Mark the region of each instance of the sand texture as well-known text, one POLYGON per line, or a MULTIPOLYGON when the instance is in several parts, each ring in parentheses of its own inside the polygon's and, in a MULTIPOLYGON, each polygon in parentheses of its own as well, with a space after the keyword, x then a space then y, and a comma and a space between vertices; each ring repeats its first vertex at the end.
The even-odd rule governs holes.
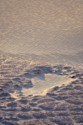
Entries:
POLYGON ((48 65, 44 64, 40 65, 29 65, 30 63, 29 61, 17 58, 12 57, 10 56, 0 55, 0 125, 83 125, 83 72, 81 69, 77 69, 73 67, 69 66, 59 65, 48 65), (59 85, 58 83, 59 80, 59 85), (41 84, 38 83, 40 82, 41 84))

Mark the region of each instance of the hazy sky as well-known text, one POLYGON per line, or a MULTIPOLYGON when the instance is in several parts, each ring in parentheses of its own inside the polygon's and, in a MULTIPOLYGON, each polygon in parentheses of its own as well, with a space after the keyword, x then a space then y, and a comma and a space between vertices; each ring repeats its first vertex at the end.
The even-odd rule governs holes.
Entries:
POLYGON ((68 54, 72 54, 82 52, 83 48, 83 0, 0 0, 0 50, 7 52, 16 53, 22 53, 47 54, 55 53, 68 54))

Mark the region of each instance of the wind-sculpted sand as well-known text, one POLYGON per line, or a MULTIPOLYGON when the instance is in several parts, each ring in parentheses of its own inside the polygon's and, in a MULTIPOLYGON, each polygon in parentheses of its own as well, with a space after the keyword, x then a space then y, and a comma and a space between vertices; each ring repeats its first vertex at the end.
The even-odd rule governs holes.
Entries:
POLYGON ((83 72, 82 70, 78 70, 70 66, 62 65, 53 65, 39 64, 30 65, 30 62, 26 60, 16 57, 7 56, 3 55, 0 55, 0 125, 83 125, 83 100, 82 102, 83 96, 83 72))

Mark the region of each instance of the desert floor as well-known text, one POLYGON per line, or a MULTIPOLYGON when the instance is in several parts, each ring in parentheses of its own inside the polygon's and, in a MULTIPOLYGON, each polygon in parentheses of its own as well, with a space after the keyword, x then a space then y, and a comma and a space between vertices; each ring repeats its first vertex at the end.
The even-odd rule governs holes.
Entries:
POLYGON ((55 64, 51 65, 38 63, 30 63, 29 61, 15 57, 10 56, 6 56, 3 54, 1 55, 0 56, 0 125, 83 125, 83 77, 83 73, 82 69, 77 69, 73 67, 66 65, 61 65, 55 64))

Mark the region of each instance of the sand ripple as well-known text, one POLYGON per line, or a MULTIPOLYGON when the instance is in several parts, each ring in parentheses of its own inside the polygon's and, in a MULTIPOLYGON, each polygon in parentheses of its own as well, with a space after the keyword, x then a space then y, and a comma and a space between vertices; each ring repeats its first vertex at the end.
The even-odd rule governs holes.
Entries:
POLYGON ((80 71, 74 68, 69 66, 59 65, 35 65, 31 67, 29 67, 29 62, 24 60, 17 60, 12 58, 8 60, 8 58, 6 59, 5 57, 1 59, 0 72, 0 125, 83 125, 83 100, 82 102, 83 96, 83 74, 82 70, 80 71), (34 84, 37 84, 42 83, 40 84, 40 88, 36 88, 36 93, 38 89, 38 93, 35 95, 34 93, 30 93, 35 86, 37 87, 38 86, 34 84), (39 94, 40 89, 41 88, 42 88, 42 90, 47 88, 47 91, 43 94, 39 94), (58 79, 60 82, 60 84, 58 84, 58 79), (50 88, 49 85, 49 83, 50 84, 50 88), (63 80, 66 79, 65 81, 63 80))

